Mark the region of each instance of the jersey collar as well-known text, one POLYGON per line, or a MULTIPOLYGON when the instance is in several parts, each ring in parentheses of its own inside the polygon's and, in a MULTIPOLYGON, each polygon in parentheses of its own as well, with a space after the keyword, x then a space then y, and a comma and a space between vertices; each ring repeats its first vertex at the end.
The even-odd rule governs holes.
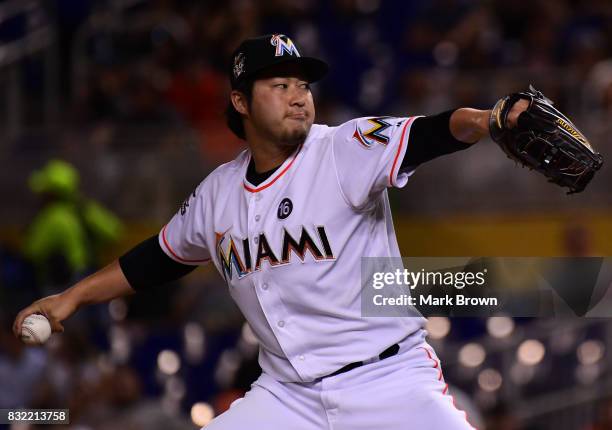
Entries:
POLYGON ((282 165, 278 168, 276 172, 263 182, 257 186, 250 183, 246 178, 246 167, 247 169, 251 159, 251 154, 249 151, 249 155, 246 161, 246 166, 243 177, 243 185, 246 191, 253 193, 261 191, 269 187, 273 184, 289 170, 292 166, 294 162, 301 150, 304 144, 300 144, 293 154, 284 161, 282 165))

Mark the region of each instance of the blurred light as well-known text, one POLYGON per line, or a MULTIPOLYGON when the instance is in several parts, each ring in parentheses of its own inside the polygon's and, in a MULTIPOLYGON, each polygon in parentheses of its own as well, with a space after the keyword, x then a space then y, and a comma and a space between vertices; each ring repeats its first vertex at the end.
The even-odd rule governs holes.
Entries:
POLYGON ((208 425, 214 417, 214 411, 211 405, 207 403, 203 402, 198 402, 193 405, 191 409, 191 418, 193 422, 196 426, 201 427, 208 425))
POLYGON ((101 373, 108 374, 112 373, 114 371, 115 367, 110 359, 107 354, 102 354, 97 358, 96 363, 98 368, 101 373))
POLYGON ((356 3, 356 7, 359 12, 363 14, 367 14, 372 13, 379 9, 380 5, 380 0, 357 0, 356 3))
POLYGON ((118 298, 111 301, 108 306, 108 310, 111 317, 116 322, 124 320, 126 318, 128 311, 128 307, 124 299, 118 298))
POLYGON ((591 365, 596 363, 602 359, 605 351, 605 347, 601 341, 593 340, 587 340, 580 345, 577 350, 577 354, 579 362, 584 365, 591 365))
POLYGON ((215 380, 222 388, 228 388, 234 380, 235 374, 241 363, 241 356, 235 349, 228 349, 223 352, 220 357, 215 372, 215 380))
POLYGON ((532 339, 523 341, 518 349, 517 353, 517 357, 520 362, 525 365, 532 366, 536 365, 541 362, 544 357, 545 353, 545 348, 543 344, 537 340, 532 339))
POLYGON ((80 375, 79 378, 81 383, 88 387, 98 386, 102 376, 102 371, 98 368, 97 363, 89 362, 84 364, 80 371, 80 375))
POLYGON ((510 376, 513 382, 518 385, 522 385, 526 384, 532 380, 535 374, 535 368, 532 366, 526 366, 520 363, 515 363, 510 370, 510 376))
POLYGON ((180 400, 173 398, 169 396, 164 396, 161 400, 161 407, 164 412, 168 415, 172 416, 176 416, 180 414, 180 400))
POLYGON ((51 336, 45 344, 45 348, 51 353, 58 353, 61 349, 64 343, 63 340, 64 338, 61 336, 51 336))
POLYGON ((449 318, 445 317, 430 317, 427 321, 426 329, 432 339, 441 339, 447 336, 451 328, 451 324, 449 318))
POLYGON ((487 323, 487 328, 488 332, 492 337, 499 338, 503 338, 508 336, 514 331, 515 325, 513 319, 505 316, 496 316, 488 318, 487 323))
POLYGON ((459 360, 461 364, 467 367, 477 367, 481 365, 484 361, 486 357, 486 353, 484 349, 480 344, 474 343, 469 343, 463 346, 459 352, 459 360))
POLYGON ((454 42, 446 41, 441 41, 435 46, 433 51, 433 55, 437 63, 442 66, 450 66, 454 64, 457 60, 459 54, 459 50, 457 46, 454 42))
POLYGON ((564 354, 574 349, 576 342, 576 334, 574 330, 566 329, 561 331, 556 332, 550 339, 550 343, 549 343, 551 351, 557 354, 564 354))
POLYGON ((252 345, 258 345, 258 340, 251 328, 249 324, 245 322, 242 328, 241 332, 241 336, 242 338, 247 344, 252 345))
POLYGON ((501 374, 497 370, 489 368, 484 370, 479 373, 478 378, 478 383, 480 387, 483 391, 490 392, 497 391, 501 387, 503 378, 501 374))
POLYGON ((498 402, 498 396, 496 392, 487 392, 479 389, 474 396, 474 398, 481 410, 493 409, 498 402))
POLYGON ((127 362, 129 358, 131 349, 129 336, 126 331, 122 328, 118 326, 113 326, 110 331, 111 356, 114 362, 122 364, 127 362))
POLYGON ((360 81, 359 103, 365 108, 376 108, 381 104, 385 85, 388 81, 387 77, 384 71, 379 68, 371 68, 362 74, 360 81))
POLYGON ((595 364, 589 365, 580 365, 576 368, 575 372, 575 376, 576 380, 582 384, 587 385, 591 384, 600 378, 601 370, 599 366, 595 364))
POLYGON ((253 331, 249 324, 246 322, 242 325, 241 336, 238 342, 237 347, 243 357, 249 358, 253 357, 257 354, 259 342, 253 331))
POLYGON ((186 392, 185 382, 180 378, 175 376, 168 379, 165 384, 166 395, 176 400, 179 400, 183 398, 186 392))
POLYGON ((185 359, 191 364, 199 364, 202 360, 205 354, 206 339, 204 330, 200 324, 195 322, 185 324, 184 331, 185 359))
POLYGON ((164 374, 169 375, 173 375, 177 373, 180 368, 180 358, 176 352, 169 350, 163 350, 158 354, 157 364, 160 371, 164 374))

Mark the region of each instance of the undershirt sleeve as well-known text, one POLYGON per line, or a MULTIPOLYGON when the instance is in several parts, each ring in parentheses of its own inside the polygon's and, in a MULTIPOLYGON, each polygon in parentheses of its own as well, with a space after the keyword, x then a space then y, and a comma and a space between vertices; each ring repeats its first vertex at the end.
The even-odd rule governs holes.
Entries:
POLYGON ((198 267, 194 265, 188 265, 177 262, 168 256, 162 249, 159 243, 158 236, 155 235, 139 244, 123 255, 118 259, 120 267, 133 290, 139 291, 151 288, 174 281, 188 274, 198 267))
POLYGON ((450 130, 450 118, 455 110, 451 110, 436 115, 416 118, 412 127, 408 142, 408 147, 401 164, 400 171, 408 171, 412 170, 421 164, 441 156, 469 148, 472 144, 465 143, 458 140, 453 136, 450 130))

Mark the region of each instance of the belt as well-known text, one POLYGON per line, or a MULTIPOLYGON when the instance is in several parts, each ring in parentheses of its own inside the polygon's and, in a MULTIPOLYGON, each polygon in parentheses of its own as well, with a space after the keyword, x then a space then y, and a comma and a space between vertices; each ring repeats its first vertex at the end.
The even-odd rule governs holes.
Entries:
POLYGON ((381 353, 377 356, 378 360, 376 358, 365 361, 361 361, 350 363, 341 368, 328 376, 335 376, 347 372, 351 370, 376 361, 380 361, 393 356, 397 354, 400 348, 398 344, 394 344, 386 349, 381 353))

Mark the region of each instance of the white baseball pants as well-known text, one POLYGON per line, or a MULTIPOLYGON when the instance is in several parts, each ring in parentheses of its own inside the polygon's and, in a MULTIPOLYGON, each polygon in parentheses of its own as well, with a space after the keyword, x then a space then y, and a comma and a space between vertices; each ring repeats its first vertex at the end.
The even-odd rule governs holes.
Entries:
POLYGON ((397 430, 474 430, 467 420, 466 414, 456 408, 443 377, 440 362, 430 345, 425 342, 405 350, 400 349, 397 355, 365 365, 335 376, 323 378, 310 383, 280 383, 264 373, 259 377, 245 397, 234 402, 230 409, 213 420, 204 430, 370 430, 374 429, 397 430))

